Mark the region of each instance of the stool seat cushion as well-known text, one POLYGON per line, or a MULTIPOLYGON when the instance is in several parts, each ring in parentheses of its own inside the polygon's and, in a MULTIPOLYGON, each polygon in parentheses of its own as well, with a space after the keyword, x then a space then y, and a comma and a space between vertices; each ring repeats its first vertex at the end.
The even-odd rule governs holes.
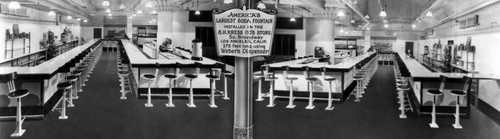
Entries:
POLYGON ((185 77, 193 79, 193 78, 197 78, 198 76, 199 75, 189 74, 185 74, 185 77))
POLYGON ((405 85, 398 85, 397 88, 399 90, 408 90, 411 88, 409 86, 405 85))
POLYGON ((356 80, 362 80, 362 78, 364 77, 360 76, 357 75, 353 77, 355 81, 356 80))
POLYGON ((315 77, 309 77, 307 78, 306 79, 306 80, 310 81, 314 81, 319 79, 315 77))
POLYGON ((299 78, 297 77, 287 77, 284 79, 289 80, 297 80, 299 78))
POLYGON ((452 90, 450 91, 452 95, 460 96, 464 96, 467 94, 465 92, 457 90, 452 90))
POLYGON ((148 79, 152 79, 156 78, 156 76, 152 74, 143 74, 143 76, 141 77, 148 79))
POLYGON ((83 72, 83 70, 77 70, 79 69, 72 71, 71 73, 75 75, 81 75, 83 72))
POLYGON ((8 97, 11 98, 20 98, 25 96, 29 94, 29 91, 25 89, 20 89, 16 90, 8 94, 8 97))
POLYGON ((127 75, 128 73, 128 71, 119 71, 118 74, 123 75, 127 75))
POLYGON ((72 87, 72 86, 71 82, 65 82, 57 84, 57 87, 61 89, 68 89, 72 87))
POLYGON ((232 74, 232 72, 230 71, 224 70, 220 72, 223 74, 227 74, 225 75, 229 74, 232 74))
POLYGON ((333 81, 337 79, 335 78, 328 78, 328 77, 323 80, 328 81, 333 81))
POLYGON ((437 90, 428 90, 427 93, 431 95, 440 95, 443 93, 441 91, 437 90))
POLYGON ((177 76, 173 74, 165 74, 164 77, 167 78, 174 79, 172 78, 177 78, 177 76))
POLYGON ((73 82, 77 80, 78 78, 78 76, 74 75, 70 75, 72 76, 68 76, 67 75, 66 80, 73 82))
POLYGON ((207 78, 212 79, 218 79, 219 77, 215 75, 206 75, 207 78))

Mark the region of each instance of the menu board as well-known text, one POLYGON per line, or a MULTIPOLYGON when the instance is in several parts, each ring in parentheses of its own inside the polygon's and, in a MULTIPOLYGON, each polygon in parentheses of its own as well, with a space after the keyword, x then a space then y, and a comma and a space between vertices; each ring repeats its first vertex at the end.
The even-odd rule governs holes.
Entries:
POLYGON ((274 10, 269 13, 254 9, 246 9, 246 5, 241 9, 232 9, 222 12, 218 11, 218 9, 213 9, 213 14, 214 32, 216 37, 217 53, 220 56, 252 57, 255 56, 269 56, 271 53, 272 41, 273 39, 277 12, 274 10))

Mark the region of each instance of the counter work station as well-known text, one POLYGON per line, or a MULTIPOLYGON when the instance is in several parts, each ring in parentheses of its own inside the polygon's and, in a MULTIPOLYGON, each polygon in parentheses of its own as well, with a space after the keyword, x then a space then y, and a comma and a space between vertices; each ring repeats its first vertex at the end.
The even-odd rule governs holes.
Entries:
MULTIPOLYGON (((128 71, 127 75, 123 79, 130 83, 131 91, 140 99, 147 99, 145 107, 152 107, 151 99, 168 99, 167 106, 172 108, 176 105, 171 101, 174 99, 189 99, 188 107, 196 107, 194 99, 210 98, 210 102, 209 106, 213 108, 217 107, 215 103, 215 97, 221 97, 228 101, 227 88, 227 78, 235 71, 225 64, 202 56, 201 49, 188 50, 181 48, 174 48, 170 51, 161 51, 153 45, 144 44, 142 48, 137 47, 128 40, 121 40, 119 47, 119 71, 128 71), (216 88, 216 81, 219 82, 219 80, 224 82, 224 88, 216 88)), ((201 43, 194 40, 193 45, 201 48, 201 43)), ((122 99, 126 99, 127 92, 122 92, 122 99)))
POLYGON ((294 100, 304 100, 308 102, 306 109, 314 109, 314 102, 317 101, 329 103, 325 110, 333 110, 333 101, 341 103, 346 101, 353 91, 353 96, 358 102, 362 96, 371 76, 375 73, 378 58, 376 53, 370 52, 358 56, 346 59, 338 63, 334 63, 335 59, 331 57, 315 57, 309 56, 304 58, 281 62, 262 65, 260 74, 258 71, 255 77, 259 82, 259 88, 257 101, 262 101, 264 97, 270 98, 268 107, 273 107, 275 99, 281 99, 289 102, 286 108, 295 108, 294 100), (269 93, 263 93, 261 88, 262 80, 270 81, 269 93))

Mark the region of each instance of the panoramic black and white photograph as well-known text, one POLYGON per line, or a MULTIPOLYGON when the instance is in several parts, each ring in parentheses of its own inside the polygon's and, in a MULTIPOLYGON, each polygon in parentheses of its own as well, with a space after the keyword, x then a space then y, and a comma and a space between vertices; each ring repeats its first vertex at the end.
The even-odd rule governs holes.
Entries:
POLYGON ((488 139, 498 139, 500 134, 500 47, 495 46, 500 44, 500 0, 0 0, 0 38, 0 139, 242 139, 488 139))

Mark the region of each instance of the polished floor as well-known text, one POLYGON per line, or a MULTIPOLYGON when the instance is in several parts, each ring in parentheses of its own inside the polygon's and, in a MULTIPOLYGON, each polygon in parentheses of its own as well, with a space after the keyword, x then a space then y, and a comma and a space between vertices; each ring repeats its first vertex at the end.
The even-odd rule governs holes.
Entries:
MULTIPOLYGON (((208 107, 208 99, 195 101, 198 108, 193 109, 186 106, 187 100, 175 100, 176 108, 165 108, 166 100, 153 100, 154 108, 144 108, 145 100, 140 100, 129 94, 128 100, 120 100, 119 86, 114 53, 105 52, 102 57, 79 99, 75 103, 76 107, 68 109, 69 120, 58 120, 58 113, 50 113, 43 121, 26 121, 24 127, 28 130, 22 138, 31 139, 99 139, 103 138, 118 139, 161 139, 166 138, 181 139, 232 139, 233 111, 232 100, 226 101, 220 98, 216 100, 219 108, 213 109, 208 107)), ((399 119, 393 84, 394 80, 391 68, 380 66, 371 83, 366 94, 360 103, 356 103, 350 100, 343 104, 337 104, 333 111, 324 111, 325 103, 319 103, 314 110, 305 110, 306 102, 296 102, 297 106, 295 109, 286 109, 287 102, 278 102, 274 108, 266 107, 268 101, 254 102, 254 138, 263 139, 275 139, 279 138, 294 139, 304 139, 308 138, 321 139, 333 138, 350 139, 381 139, 428 138, 442 139, 446 138, 459 139, 498 139, 500 135, 500 126, 475 109, 472 109, 472 117, 461 121, 465 129, 459 130, 452 129, 453 118, 438 118, 437 123, 442 127, 438 129, 431 129, 427 126, 430 121, 430 117, 418 117, 413 114, 409 114, 407 119, 399 119)), ((0 139, 7 139, 14 130, 14 122, 0 122, 0 139)), ((257 89, 253 89, 255 94, 257 89)))

